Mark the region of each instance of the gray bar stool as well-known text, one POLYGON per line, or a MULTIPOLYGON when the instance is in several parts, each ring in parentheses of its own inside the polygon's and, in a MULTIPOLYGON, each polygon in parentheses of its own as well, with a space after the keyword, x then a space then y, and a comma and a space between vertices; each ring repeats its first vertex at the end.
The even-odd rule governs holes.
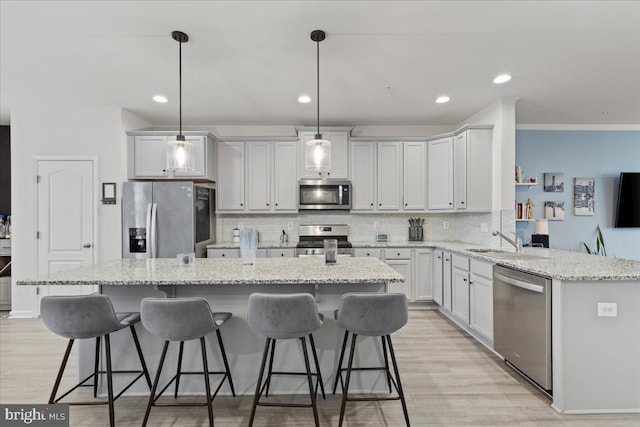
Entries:
POLYGON ((318 312, 314 297, 308 293, 292 294, 275 294, 255 293, 250 295, 248 306, 248 324, 253 331, 267 338, 265 345, 250 417, 249 426, 253 425, 257 406, 302 407, 312 407, 315 425, 319 426, 319 421, 316 402, 316 396, 319 383, 322 381, 315 346, 313 342, 312 333, 320 329, 322 322, 322 317, 318 312), (271 376, 276 374, 287 375, 306 375, 312 404, 283 404, 260 402, 263 391, 268 388, 271 376), (300 339, 302 347, 306 371, 302 373, 294 372, 275 372, 271 371, 275 342, 279 339, 300 339), (311 372, 305 336, 309 336, 317 372, 311 372), (263 385, 263 378, 270 345, 272 349, 269 372, 263 385), (316 376, 316 385, 314 390, 312 376, 316 376))
POLYGON ((108 404, 110 425, 114 427, 114 401, 119 397, 139 379, 144 376, 150 389, 151 383, 134 325, 140 321, 140 313, 116 313, 111 302, 107 296, 98 294, 65 296, 47 296, 42 298, 40 309, 42 321, 52 332, 69 339, 68 344, 49 399, 49 404, 55 404, 93 377, 94 397, 97 397, 97 385, 98 375, 107 374, 108 401, 72 402, 69 405, 87 405, 108 404), (55 398, 75 339, 96 338, 96 350, 94 366, 94 372, 60 397, 55 398), (142 369, 141 371, 123 370, 112 370, 110 334, 128 327, 130 329, 142 369), (112 374, 139 374, 114 397, 113 390, 112 374), (106 355, 106 371, 99 370, 100 342, 104 336, 106 355))
MULTIPOLYGON (((407 426, 410 426, 410 422, 395 356, 390 335, 403 327, 408 322, 408 307, 406 295, 402 294, 362 293, 349 293, 342 296, 337 316, 337 322, 339 327, 352 334, 350 352, 346 378, 343 388, 343 395, 339 422, 339 426, 342 426, 347 401, 400 400, 407 426), (388 382, 392 383, 397 392, 397 396, 393 397, 367 398, 348 398, 348 393, 351 374, 355 370, 385 370, 388 382), (365 368, 353 368, 353 364, 357 335, 377 337, 383 337, 383 349, 385 357, 385 367, 365 368), (390 373, 384 342, 385 338, 387 342, 395 375, 395 380, 390 373)), ((342 380, 342 352, 337 373, 342 380)), ((345 347, 343 343, 343 353, 345 347)))
POLYGON ((152 406, 207 406, 210 427, 214 425, 212 405, 213 400, 227 379, 234 398, 235 393, 227 359, 219 328, 232 317, 232 313, 213 313, 206 299, 195 297, 193 298, 144 298, 141 303, 141 317, 143 326, 152 334, 165 340, 163 348, 143 421, 143 427, 147 424, 152 406), (177 398, 180 375, 203 375, 207 397, 205 403, 187 403, 177 404, 155 403, 169 386, 176 380, 174 397, 177 398), (184 341, 200 339, 203 367, 203 372, 181 372, 181 366, 184 341), (156 392, 170 341, 176 341, 180 342, 177 372, 156 396, 156 392), (208 367, 205 336, 216 331, 224 365, 226 371, 209 371, 208 367), (224 375, 213 395, 211 394, 209 375, 224 375))

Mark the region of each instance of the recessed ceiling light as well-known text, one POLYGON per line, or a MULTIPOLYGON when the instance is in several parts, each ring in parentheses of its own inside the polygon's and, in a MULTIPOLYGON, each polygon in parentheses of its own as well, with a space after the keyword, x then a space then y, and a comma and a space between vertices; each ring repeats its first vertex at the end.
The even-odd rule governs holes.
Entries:
POLYGON ((298 98, 298 102, 303 103, 310 103, 312 98, 307 95, 302 95, 298 98))
POLYGON ((493 82, 496 84, 501 84, 510 81, 512 77, 508 74, 501 74, 494 78, 493 82))
POLYGON ((447 96, 441 96, 437 98, 435 102, 441 104, 446 103, 450 101, 450 98, 447 96))
POLYGON ((165 96, 161 95, 155 95, 153 98, 154 101, 160 103, 167 103, 168 101, 168 100, 165 96))

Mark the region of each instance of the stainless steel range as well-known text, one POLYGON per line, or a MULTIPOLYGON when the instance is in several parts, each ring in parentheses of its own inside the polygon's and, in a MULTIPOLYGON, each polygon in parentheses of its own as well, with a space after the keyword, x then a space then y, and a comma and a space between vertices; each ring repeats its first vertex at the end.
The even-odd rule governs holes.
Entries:
POLYGON ((321 225, 315 224, 311 225, 299 225, 299 241, 296 248, 296 257, 315 256, 324 256, 324 239, 336 239, 338 242, 338 256, 353 256, 353 251, 352 244, 347 240, 348 230, 348 225, 344 224, 332 225, 321 225))

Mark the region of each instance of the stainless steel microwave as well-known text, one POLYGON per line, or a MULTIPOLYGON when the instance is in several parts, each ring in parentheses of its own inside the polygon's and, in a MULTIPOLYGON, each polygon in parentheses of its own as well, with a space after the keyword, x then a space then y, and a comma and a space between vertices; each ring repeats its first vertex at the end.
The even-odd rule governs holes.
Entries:
POLYGON ((302 210, 306 209, 313 210, 318 210, 322 209, 329 210, 347 210, 351 209, 351 183, 346 180, 319 180, 310 179, 299 181, 299 197, 298 208, 302 210))

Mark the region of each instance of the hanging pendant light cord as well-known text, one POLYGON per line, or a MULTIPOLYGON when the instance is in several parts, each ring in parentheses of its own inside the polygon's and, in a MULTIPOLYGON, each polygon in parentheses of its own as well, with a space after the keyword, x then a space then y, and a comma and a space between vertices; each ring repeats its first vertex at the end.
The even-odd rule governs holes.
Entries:
POLYGON ((320 106, 319 95, 319 72, 320 74, 319 67, 319 46, 320 42, 318 41, 316 42, 317 48, 317 134, 320 134, 319 129, 319 115, 320 117, 319 110, 320 106))
POLYGON ((179 42, 179 134, 182 135, 182 67, 181 52, 182 42, 179 42))

